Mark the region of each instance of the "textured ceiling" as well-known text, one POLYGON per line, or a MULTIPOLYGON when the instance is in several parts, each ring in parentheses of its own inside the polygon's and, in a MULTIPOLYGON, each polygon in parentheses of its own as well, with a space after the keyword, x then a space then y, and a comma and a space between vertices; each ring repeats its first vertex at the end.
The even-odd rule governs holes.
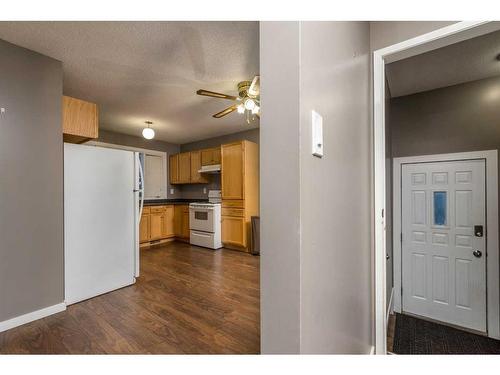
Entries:
POLYGON ((392 97, 402 96, 463 83, 487 78, 500 75, 500 62, 495 58, 500 52, 500 31, 498 31, 432 51, 386 65, 386 75, 390 91, 392 97))
POLYGON ((99 103, 101 128, 108 130, 140 136, 144 121, 153 120, 158 139, 176 143, 183 143, 246 130, 258 124, 247 125, 243 115, 233 113, 222 119, 215 119, 210 116, 230 105, 230 101, 198 96, 194 93, 200 88, 237 95, 236 84, 243 79, 251 80, 259 71, 259 22, 0 22, 0 38, 12 43, 57 59, 64 63, 64 94, 99 103))

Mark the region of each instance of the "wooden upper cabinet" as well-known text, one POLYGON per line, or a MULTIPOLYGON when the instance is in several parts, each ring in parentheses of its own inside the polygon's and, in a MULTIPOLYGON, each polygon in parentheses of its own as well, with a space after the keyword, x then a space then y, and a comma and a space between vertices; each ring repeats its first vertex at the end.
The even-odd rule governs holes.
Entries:
POLYGON ((184 153, 180 153, 179 156, 179 183, 190 183, 191 181, 191 154, 188 152, 184 153))
POLYGON ((170 155, 169 160, 169 171, 170 183, 173 184, 178 184, 179 182, 179 154, 173 154, 175 155, 170 155))
POLYGON ((96 104, 63 95, 62 102, 63 138, 65 142, 78 143, 82 143, 92 139, 98 138, 98 109, 96 104))
POLYGON ((229 144, 223 145, 221 149, 221 163, 222 172, 221 176, 222 194, 222 199, 244 199, 244 152, 245 142, 238 142, 229 144))
POLYGON ((221 162, 221 147, 217 147, 213 149, 213 155, 212 153, 213 160, 213 164, 220 164, 221 162))
POLYGON ((220 164, 221 160, 221 149, 220 147, 217 147, 213 148, 201 150, 201 164, 204 166, 209 165, 220 164))
POLYGON ((192 151, 190 156, 191 160, 191 180, 190 178, 191 183, 207 183, 208 181, 207 177, 202 174, 199 173, 199 169, 201 168, 201 151, 192 151))

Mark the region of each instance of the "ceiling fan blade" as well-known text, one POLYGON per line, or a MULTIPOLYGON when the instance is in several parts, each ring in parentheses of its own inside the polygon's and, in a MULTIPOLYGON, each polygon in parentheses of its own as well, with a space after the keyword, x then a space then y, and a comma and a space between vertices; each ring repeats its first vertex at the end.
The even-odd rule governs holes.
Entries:
POLYGON ((258 96, 260 93, 260 76, 258 75, 256 75, 252 81, 252 82, 248 90, 249 95, 256 96, 258 96))
POLYGON ((196 92, 199 95, 213 97, 231 100, 235 100, 238 99, 234 96, 224 94, 210 91, 201 89, 196 92))
POLYGON ((236 110, 238 106, 239 105, 235 104, 213 115, 212 117, 216 118, 220 118, 227 115, 228 114, 236 110))

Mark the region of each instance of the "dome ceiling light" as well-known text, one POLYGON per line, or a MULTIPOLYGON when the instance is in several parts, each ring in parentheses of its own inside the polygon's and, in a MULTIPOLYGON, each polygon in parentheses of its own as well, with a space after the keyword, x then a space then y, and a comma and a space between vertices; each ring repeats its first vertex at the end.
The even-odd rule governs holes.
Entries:
POLYGON ((142 131, 142 134, 145 139, 149 140, 153 139, 155 135, 155 131, 151 128, 151 125, 154 123, 150 121, 145 121, 145 124, 147 124, 147 128, 146 126, 142 131))

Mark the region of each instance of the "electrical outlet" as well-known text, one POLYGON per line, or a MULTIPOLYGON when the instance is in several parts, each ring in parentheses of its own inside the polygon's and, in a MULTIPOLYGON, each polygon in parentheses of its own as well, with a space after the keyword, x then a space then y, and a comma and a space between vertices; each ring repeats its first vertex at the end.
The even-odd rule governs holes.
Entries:
POLYGON ((206 194, 207 192, 207 188, 204 187, 203 189, 203 193, 206 194))
POLYGON ((170 189, 170 193, 172 196, 175 192, 175 189, 173 188, 170 189))

